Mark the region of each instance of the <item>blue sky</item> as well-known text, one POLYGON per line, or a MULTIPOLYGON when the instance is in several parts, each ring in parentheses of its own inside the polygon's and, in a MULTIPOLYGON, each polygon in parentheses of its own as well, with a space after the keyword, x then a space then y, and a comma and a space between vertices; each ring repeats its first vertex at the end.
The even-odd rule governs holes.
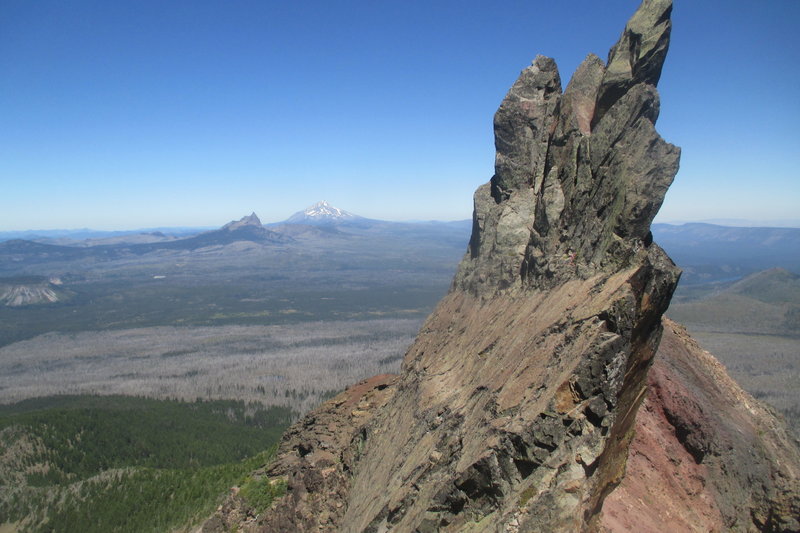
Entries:
MULTIPOLYGON (((604 57, 639 2, 626 0, 556 2, 420 1, 177 1, 0 0, 0 225, 0 230, 67 228, 120 229, 165 226, 216 226, 254 211, 265 221, 278 221, 320 199, 364 216, 388 219, 460 219, 470 217, 472 191, 491 177, 493 166, 492 115, 519 72, 539 53, 556 58, 564 85, 588 51, 604 57)), ((800 97, 800 43, 795 30, 800 23, 800 1, 675 0, 673 41, 661 81, 662 109, 658 127, 665 139, 683 148, 681 168, 658 219, 665 221, 731 218, 759 220, 800 219, 800 97)))

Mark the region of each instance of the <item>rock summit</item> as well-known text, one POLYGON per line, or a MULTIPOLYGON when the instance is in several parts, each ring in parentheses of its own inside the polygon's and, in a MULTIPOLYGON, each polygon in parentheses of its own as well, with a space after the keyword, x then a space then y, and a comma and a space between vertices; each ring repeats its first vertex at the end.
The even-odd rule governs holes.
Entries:
MULTIPOLYGON (((285 434, 276 459, 261 475, 286 478, 289 492, 246 527, 266 531, 419 532, 486 532, 595 531, 616 523, 602 513, 604 502, 624 478, 639 407, 646 395, 648 373, 663 331, 662 320, 681 271, 653 241, 649 227, 678 169, 679 149, 663 140, 654 127, 660 111, 657 84, 669 44, 671 1, 645 0, 630 20, 605 62, 589 54, 563 92, 555 61, 539 55, 520 75, 494 116, 496 160, 494 177, 475 192, 472 237, 449 292, 429 317, 405 357, 399 376, 379 376, 354 386, 305 417, 285 434)), ((791 513, 791 502, 766 499, 761 521, 778 530, 775 508, 791 513)), ((224 526, 227 514, 221 513, 207 524, 209 530, 224 526)))

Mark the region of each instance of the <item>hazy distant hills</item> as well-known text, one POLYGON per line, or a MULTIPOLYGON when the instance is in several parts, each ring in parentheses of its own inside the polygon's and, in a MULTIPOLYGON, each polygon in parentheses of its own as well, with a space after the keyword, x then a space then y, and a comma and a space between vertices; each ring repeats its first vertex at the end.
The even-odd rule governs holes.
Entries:
POLYGON ((796 336, 800 334, 800 276, 781 268, 774 268, 755 273, 700 300, 688 302, 676 302, 671 305, 669 311, 670 317, 683 323, 691 324, 694 328, 709 331, 737 333, 783 335, 796 336))
POLYGON ((471 226, 469 221, 400 223, 348 217, 331 207, 332 215, 320 218, 317 224, 287 222, 265 226, 254 213, 216 229, 188 235, 116 235, 88 245, 86 240, 67 245, 16 239, 0 242, 0 283, 17 286, 19 276, 59 277, 63 283, 56 292, 67 296, 51 303, 42 290, 36 293, 44 298, 11 298, 26 304, 15 308, 0 304, 0 346, 50 331, 78 331, 160 326, 217 326, 235 324, 273 324, 320 320, 361 320, 386 317, 419 319, 426 316, 449 287, 456 265, 465 252, 471 226))
MULTIPOLYGON (((181 238, 186 235, 181 235, 174 233, 166 234, 160 231, 150 231, 146 232, 127 232, 122 234, 109 236, 104 233, 93 235, 80 239, 67 237, 38 237, 31 239, 27 239, 38 243, 45 244, 72 246, 81 246, 85 247, 101 245, 124 244, 139 244, 168 241, 181 238)), ((199 230, 195 230, 187 234, 190 235, 195 234, 199 230)))
MULTIPOLYGON (((445 259, 452 267, 466 248, 471 229, 471 220, 448 222, 394 222, 365 218, 321 201, 281 222, 263 224, 255 213, 229 223, 218 229, 203 231, 178 228, 140 233, 78 231, 72 234, 62 230, 38 233, 36 240, 15 238, 2 241, 10 235, 27 235, 31 232, 0 233, 0 276, 25 274, 56 275, 69 270, 82 270, 121 261, 129 263, 139 258, 157 262, 169 257, 197 257, 223 253, 229 256, 258 253, 274 255, 282 251, 287 261, 321 260, 320 267, 358 267, 360 261, 387 259, 426 263, 428 257, 445 259), (53 273, 43 265, 59 265, 53 273), (326 256, 317 257, 324 249, 326 256)), ((729 227, 702 223, 690 223, 681 225, 653 224, 654 238, 683 270, 680 298, 699 287, 717 283, 728 284, 760 270, 777 267, 800 273, 800 228, 729 227)))
POLYGON ((80 229, 29 230, 17 231, 0 231, 0 242, 17 239, 34 241, 49 244, 81 245, 112 244, 116 242, 129 242, 141 240, 152 240, 178 238, 196 234, 200 232, 213 229, 206 227, 170 227, 168 228, 152 228, 136 230, 109 231, 95 230, 86 228, 80 229))
POLYGON ((142 255, 160 251, 190 251, 213 246, 223 246, 238 242, 245 241, 268 245, 285 243, 291 241, 291 237, 269 230, 263 226, 254 213, 239 220, 227 224, 218 230, 208 231, 182 238, 169 237, 150 234, 151 239, 143 239, 144 235, 120 236, 98 241, 93 245, 86 245, 85 241, 75 245, 53 244, 20 239, 13 239, 0 243, 0 271, 2 271, 2 261, 9 261, 20 268, 31 262, 65 261, 87 259, 110 261, 132 255, 142 255))
POLYGON ((674 298, 667 313, 672 318, 686 324, 693 337, 706 349, 717 355, 732 377, 754 396, 768 402, 782 412, 793 426, 796 433, 800 434, 800 307, 800 276, 784 269, 774 268, 752 274, 736 282, 725 284, 713 284, 702 293, 698 291, 692 298, 674 298))
POLYGON ((701 223, 691 223, 678 226, 666 224, 652 224, 653 238, 684 271, 680 282, 684 285, 736 280, 754 272, 775 267, 781 267, 794 272, 800 272, 800 228, 736 227, 720 226, 701 223))
POLYGON ((392 222, 368 219, 337 208, 325 202, 319 202, 283 222, 264 225, 255 213, 229 223, 219 229, 178 236, 163 232, 118 235, 77 241, 60 236, 55 243, 51 237, 40 240, 13 239, 0 242, 0 275, 38 274, 51 275, 46 265, 52 265, 58 275, 66 271, 85 270, 122 262, 129 265, 138 258, 152 262, 191 257, 206 259, 212 254, 224 253, 231 260, 243 254, 267 254, 271 256, 284 251, 282 261, 306 261, 324 249, 328 252, 320 265, 336 263, 333 268, 339 269, 348 264, 357 268, 360 261, 388 259, 397 256, 424 263, 430 258, 448 257, 452 267, 465 248, 471 226, 469 221, 447 222, 392 222))

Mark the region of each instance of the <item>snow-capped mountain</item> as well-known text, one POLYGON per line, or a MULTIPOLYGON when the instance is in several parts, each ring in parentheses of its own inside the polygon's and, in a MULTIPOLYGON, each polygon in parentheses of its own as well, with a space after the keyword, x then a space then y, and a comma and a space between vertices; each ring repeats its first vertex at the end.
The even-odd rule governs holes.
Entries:
POLYGON ((307 208, 303 211, 295 213, 284 222, 290 224, 305 224, 314 225, 333 224, 343 222, 350 222, 359 220, 363 220, 363 218, 336 207, 325 201, 321 201, 307 208))

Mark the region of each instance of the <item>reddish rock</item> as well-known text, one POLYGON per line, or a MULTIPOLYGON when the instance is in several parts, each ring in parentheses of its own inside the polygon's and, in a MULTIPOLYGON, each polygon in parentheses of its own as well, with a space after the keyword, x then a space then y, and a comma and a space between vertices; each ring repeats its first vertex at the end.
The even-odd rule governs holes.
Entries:
POLYGON ((637 416, 634 439, 629 450, 626 474, 621 484, 605 501, 600 522, 602 530, 607 532, 718 531, 800 531, 800 453, 796 442, 773 410, 751 397, 728 376, 723 366, 691 338, 683 327, 665 319, 665 329, 656 359, 648 377, 649 394, 637 416))

